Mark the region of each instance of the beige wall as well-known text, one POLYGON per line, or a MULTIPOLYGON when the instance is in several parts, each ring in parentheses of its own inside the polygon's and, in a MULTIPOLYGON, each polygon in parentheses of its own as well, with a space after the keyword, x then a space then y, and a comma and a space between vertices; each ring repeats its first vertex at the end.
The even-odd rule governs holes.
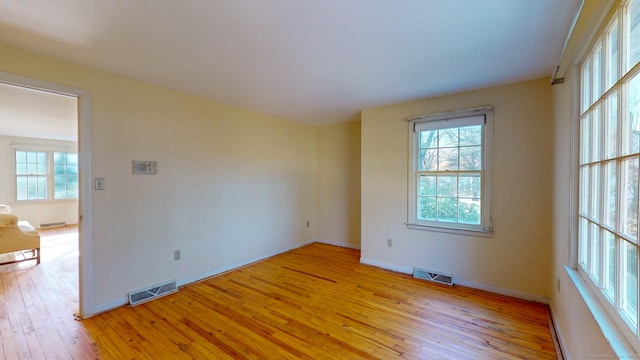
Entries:
POLYGON ((128 292, 171 279, 187 281, 303 244, 315 238, 316 154, 316 128, 265 115, 97 71, 0 44, 0 71, 89 90, 91 94, 92 118, 92 176, 106 178, 105 191, 93 191, 93 309, 104 309, 121 304, 128 292), (132 176, 131 160, 158 160, 158 176, 132 176), (182 250, 182 261, 172 261, 173 249, 182 250), (312 221, 308 229, 305 221, 312 221))
POLYGON ((547 79, 542 79, 379 108, 363 110, 362 118, 362 261, 402 271, 410 271, 414 266, 453 274, 458 282, 538 299, 550 297, 551 258, 551 167, 552 163, 551 92, 547 79), (407 187, 408 117, 476 107, 494 105, 493 214, 494 236, 490 238, 457 235, 407 229, 407 187), (393 239, 393 247, 387 247, 387 239, 393 239))
POLYGON ((318 127, 317 164, 317 237, 318 241, 360 249, 360 129, 361 123, 358 116, 354 121, 326 126, 318 127))
POLYGON ((14 178, 15 174, 13 168, 15 151, 11 144, 17 144, 29 146, 41 146, 45 149, 63 149, 76 148, 77 144, 72 142, 53 140, 29 138, 5 136, 0 136, 0 164, 6 164, 6 166, 0 166, 0 204, 5 204, 10 206, 13 214, 19 217, 19 219, 27 221, 35 227, 39 227, 40 224, 64 221, 68 224, 77 224, 78 220, 78 200, 39 201, 15 202, 16 195, 14 178))
POLYGON ((553 224, 552 229, 553 253, 553 279, 555 286, 551 298, 551 306, 555 322, 569 359, 610 358, 617 358, 612 351, 578 291, 564 267, 571 264, 571 222, 576 220, 571 219, 571 174, 575 165, 575 160, 571 158, 572 133, 575 129, 577 119, 572 111, 576 78, 577 74, 572 71, 572 64, 580 60, 578 57, 584 47, 588 45, 588 38, 595 28, 595 21, 605 13, 604 5, 608 1, 594 1, 586 0, 572 36, 568 44, 566 54, 562 60, 560 77, 564 76, 564 84, 552 86, 553 104, 554 153, 553 176, 553 224))

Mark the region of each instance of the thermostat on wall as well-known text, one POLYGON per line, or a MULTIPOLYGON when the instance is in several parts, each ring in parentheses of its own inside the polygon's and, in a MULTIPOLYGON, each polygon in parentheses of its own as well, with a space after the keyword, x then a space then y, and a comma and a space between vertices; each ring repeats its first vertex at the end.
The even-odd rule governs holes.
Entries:
POLYGON ((138 161, 134 160, 132 163, 132 173, 135 175, 157 175, 157 161, 138 161))

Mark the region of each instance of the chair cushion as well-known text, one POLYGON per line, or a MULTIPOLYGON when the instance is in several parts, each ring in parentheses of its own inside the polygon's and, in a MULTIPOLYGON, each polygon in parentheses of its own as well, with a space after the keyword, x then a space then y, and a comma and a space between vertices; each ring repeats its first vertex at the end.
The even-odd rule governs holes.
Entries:
POLYGON ((18 222, 18 220, 17 216, 10 214, 6 214, 0 213, 0 227, 15 227, 18 222))
POLYGON ((11 213, 11 209, 10 206, 2 204, 0 204, 0 214, 9 214, 11 213))

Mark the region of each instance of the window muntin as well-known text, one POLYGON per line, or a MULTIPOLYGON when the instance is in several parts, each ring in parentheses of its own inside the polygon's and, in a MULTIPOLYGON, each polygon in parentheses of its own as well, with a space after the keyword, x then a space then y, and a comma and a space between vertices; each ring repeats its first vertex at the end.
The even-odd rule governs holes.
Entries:
POLYGON ((639 339, 639 252, 640 240, 638 232, 639 219, 640 149, 640 0, 632 0, 623 5, 606 26, 583 61, 580 70, 580 96, 578 194, 578 264, 597 292, 601 294, 611 313, 617 314, 616 320, 627 335, 639 339))
POLYGON ((79 187, 78 178, 78 157, 76 152, 61 152, 47 149, 39 146, 16 146, 15 155, 15 201, 40 201, 74 199, 78 199, 79 187))
POLYGON ((487 147, 489 140, 488 132, 491 111, 484 108, 483 112, 474 111, 450 114, 421 117, 410 121, 411 163, 409 177, 409 226, 434 227, 439 228, 490 232, 490 206, 489 187, 490 179, 487 165, 489 154, 487 147))
POLYGON ((48 168, 47 167, 47 152, 35 151, 16 151, 15 155, 16 175, 16 187, 17 193, 16 198, 18 201, 27 200, 45 200, 48 198, 47 187, 48 168))

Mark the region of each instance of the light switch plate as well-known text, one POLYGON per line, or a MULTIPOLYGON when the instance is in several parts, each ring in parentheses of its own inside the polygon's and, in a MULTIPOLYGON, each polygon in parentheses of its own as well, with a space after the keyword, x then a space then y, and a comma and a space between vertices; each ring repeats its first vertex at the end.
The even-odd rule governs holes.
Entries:
POLYGON ((96 177, 95 179, 94 177, 94 189, 97 190, 104 190, 105 188, 105 179, 100 177, 96 177))

